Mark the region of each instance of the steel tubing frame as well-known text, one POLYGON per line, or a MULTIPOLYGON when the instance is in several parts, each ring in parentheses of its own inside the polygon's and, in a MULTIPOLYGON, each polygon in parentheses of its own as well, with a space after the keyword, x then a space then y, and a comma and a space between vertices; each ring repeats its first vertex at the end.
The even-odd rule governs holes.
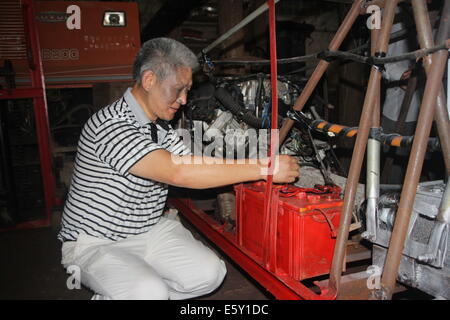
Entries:
MULTIPOLYGON (((360 15, 361 9, 365 1, 363 0, 356 0, 347 14, 343 22, 336 33, 336 34, 330 43, 328 48, 330 51, 334 51, 338 50, 359 15, 360 15)), ((296 102, 293 107, 294 110, 301 111, 310 97, 315 88, 328 67, 330 63, 321 59, 296 102)), ((291 119, 287 119, 283 124, 280 130, 279 137, 279 143, 281 145, 295 122, 291 119)))
MULTIPOLYGON (((437 128, 446 170, 447 177, 450 175, 450 124, 449 115, 446 106, 446 101, 443 87, 441 84, 436 103, 436 108, 434 118, 437 128)), ((432 30, 428 12, 426 5, 425 0, 413 0, 411 1, 414 12, 414 16, 419 42, 421 49, 425 49, 433 47, 435 42, 433 39, 432 30)), ((426 73, 428 74, 432 61, 432 56, 430 54, 424 58, 424 65, 426 73)), ((446 41, 448 37, 442 29, 439 35, 438 33, 436 41, 437 43, 446 41)))
MULTIPOLYGON (((349 175, 346 183, 343 208, 340 223, 339 231, 336 242, 331 268, 329 286, 329 290, 338 293, 342 271, 344 258, 349 231, 356 191, 358 184, 363 161, 370 128, 373 124, 373 119, 372 114, 378 101, 379 95, 381 76, 381 70, 374 65, 371 70, 369 81, 359 125, 359 129, 355 144, 349 171, 349 175)), ((396 6, 399 0, 392 0, 386 4, 381 28, 377 41, 376 49, 377 53, 382 55, 387 52, 389 41, 389 37, 394 19, 396 6)))
MULTIPOLYGON (((345 253, 345 249, 348 237, 352 210, 363 159, 369 135, 370 128, 379 128, 379 115, 374 115, 372 111, 380 111, 379 96, 381 73, 379 67, 373 66, 371 73, 359 127, 363 129, 358 132, 349 175, 345 191, 343 212, 340 224, 338 237, 334 253, 329 283, 326 287, 321 287, 321 295, 316 295, 302 286, 293 290, 299 297, 309 299, 334 299, 338 294, 345 253)), ((365 8, 372 3, 382 4, 385 8, 382 30, 376 42, 376 52, 383 53, 387 51, 389 36, 395 14, 395 7, 403 0, 383 1, 372 1, 356 0, 340 27, 328 48, 331 52, 337 50, 344 40, 359 14, 365 14, 365 8)), ((294 110, 301 111, 321 78, 329 66, 329 62, 321 60, 294 106, 294 110)), ((427 88, 443 77, 441 72, 436 71, 439 66, 433 58, 433 63, 430 67, 429 78, 427 82, 427 88)), ((200 229, 206 232, 211 229, 209 238, 213 239, 220 233, 216 227, 210 226, 211 221, 203 225, 195 223, 200 229)), ((283 124, 279 134, 279 143, 282 143, 293 124, 293 120, 290 119, 283 124)), ((416 138, 414 142, 415 148, 411 153, 411 158, 417 157, 418 153, 424 153, 423 143, 421 147, 416 138)), ((392 292, 395 285, 395 280, 397 269, 395 271, 393 286, 387 286, 386 271, 383 275, 383 289, 387 288, 392 292)), ((427 94, 427 98, 422 102, 423 106, 433 100, 433 92, 427 94)), ((246 255, 237 247, 239 253, 235 257, 238 262, 246 255)), ((443 56, 447 51, 442 50, 435 53, 433 57, 443 56)), ((413 176, 409 173, 413 162, 418 162, 410 160, 406 176, 413 176)), ((197 213, 189 217, 191 221, 195 221, 201 215, 197 213)), ((270 274, 270 261, 266 260, 266 273, 270 274)), ((226 247, 222 242, 226 243, 234 241, 222 241, 225 239, 216 239, 222 246, 226 247)), ((284 285, 293 286, 287 279, 283 279, 284 285)), ((439 87, 435 86, 435 101, 439 87)), ((419 121, 423 122, 425 115, 421 115, 419 121)), ((431 113, 430 127, 433 113, 428 110, 427 114, 431 113)), ((268 280, 265 285, 271 284, 273 280, 268 280)), ((401 250, 398 255, 390 254, 397 257, 401 256, 401 250)), ((415 197, 415 189, 411 192, 415 197)), ((411 210, 405 210, 409 215, 411 210)), ((371 35, 375 39, 375 32, 371 35)), ((402 199, 406 198, 402 194, 402 199)), ((297 282, 294 287, 298 286, 297 282)))
MULTIPOLYGON (((422 102, 420 108, 414 140, 409 159, 406 174, 388 250, 381 280, 381 289, 375 292, 375 297, 379 299, 386 300, 391 299, 395 287, 399 266, 410 221, 410 217, 422 168, 426 150, 426 142, 429 136, 436 107, 436 100, 442 87, 442 80, 448 55, 448 50, 442 50, 433 54, 431 58, 432 62, 428 69, 427 79, 422 102)), ((440 37, 444 36, 447 37, 450 29, 449 13, 450 9, 450 0, 446 0, 442 12, 439 30, 440 37)), ((426 10, 419 14, 427 14, 426 10)), ((417 6, 417 1, 412 3, 417 6)))
MULTIPOLYGON (((337 51, 359 15, 367 14, 366 9, 371 5, 375 5, 379 7, 384 7, 387 5, 385 0, 376 0, 372 1, 360 0, 355 0, 352 5, 352 6, 334 37, 329 45, 328 50, 333 51, 337 51)), ((301 94, 296 101, 293 108, 298 111, 302 110, 323 75, 327 69, 330 63, 324 60, 321 60, 313 72, 301 94)), ((280 130, 279 139, 281 145, 295 122, 291 119, 287 119, 283 124, 280 130)), ((405 0, 400 0, 397 2, 402 2, 405 0)))
MULTIPOLYGON (((381 143, 373 138, 368 139, 367 152, 366 185, 366 193, 367 203, 366 216, 368 220, 371 220, 370 226, 376 226, 375 222, 377 206, 379 195, 380 173, 380 159, 381 143)), ((377 97, 372 115, 372 130, 378 130, 380 126, 380 93, 378 88, 377 97)), ((380 30, 375 28, 371 30, 371 56, 375 56, 380 30)), ((369 239, 375 239, 376 235, 376 230, 367 229, 367 231, 362 236, 369 239)))

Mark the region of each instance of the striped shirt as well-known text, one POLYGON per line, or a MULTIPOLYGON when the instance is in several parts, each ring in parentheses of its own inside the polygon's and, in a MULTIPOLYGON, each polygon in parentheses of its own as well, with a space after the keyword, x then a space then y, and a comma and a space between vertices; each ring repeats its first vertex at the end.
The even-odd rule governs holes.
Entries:
POLYGON ((85 124, 80 136, 71 184, 65 204, 58 239, 62 241, 75 241, 81 233, 104 239, 118 240, 146 232, 158 221, 163 213, 169 187, 163 183, 139 177, 129 173, 129 169, 147 154, 158 149, 164 149, 176 155, 185 155, 191 152, 170 125, 163 121, 157 121, 156 125, 150 121, 128 88, 123 97, 94 114, 85 124), (157 131, 152 135, 152 128, 157 131))

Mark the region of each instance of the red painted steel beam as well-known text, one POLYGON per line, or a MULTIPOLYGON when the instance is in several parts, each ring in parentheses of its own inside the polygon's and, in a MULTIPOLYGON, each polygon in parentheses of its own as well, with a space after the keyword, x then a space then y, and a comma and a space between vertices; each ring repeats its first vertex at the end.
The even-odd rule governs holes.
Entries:
POLYGON ((94 85, 92 84, 47 84, 46 87, 48 89, 69 89, 74 88, 78 89, 79 88, 93 88, 94 85))
POLYGON ((268 0, 269 12, 269 25, 270 47, 271 84, 272 107, 271 122, 271 140, 269 148, 269 169, 267 177, 266 191, 264 201, 264 210, 265 214, 264 225, 264 236, 263 243, 265 243, 263 255, 263 260, 266 266, 269 270, 274 271, 275 265, 274 261, 276 254, 276 250, 275 246, 276 240, 276 233, 274 237, 276 222, 276 211, 272 210, 273 184, 273 172, 275 165, 275 158, 278 148, 278 107, 277 84, 277 57, 276 34, 276 25, 275 4, 274 0, 268 0))
POLYGON ((177 208, 182 215, 219 248, 260 284, 278 299, 283 300, 322 300, 333 299, 333 297, 327 296, 325 291, 322 295, 316 294, 300 282, 284 276, 277 276, 251 258, 237 243, 232 235, 223 230, 223 226, 219 225, 215 220, 201 210, 194 207, 190 199, 169 198, 169 202, 177 208))
POLYGON ((35 14, 32 0, 22 0, 22 7, 24 27, 27 43, 29 69, 32 81, 32 88, 41 90, 41 95, 33 98, 34 111, 35 115, 36 127, 42 178, 43 184, 46 212, 46 223, 51 224, 51 213, 55 200, 55 182, 52 167, 52 163, 50 141, 50 135, 45 87, 42 64, 41 54, 37 29, 35 25, 35 14))
POLYGON ((35 98, 42 97, 42 88, 16 88, 18 89, 8 90, 0 90, 0 100, 5 99, 22 99, 35 98))

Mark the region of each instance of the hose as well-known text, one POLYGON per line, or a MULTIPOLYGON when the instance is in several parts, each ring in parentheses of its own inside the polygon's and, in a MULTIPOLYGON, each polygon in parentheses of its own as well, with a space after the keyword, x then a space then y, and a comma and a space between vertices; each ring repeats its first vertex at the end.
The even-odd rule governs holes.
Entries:
POLYGON ((252 114, 252 111, 243 109, 239 106, 238 102, 234 99, 226 89, 222 87, 216 88, 215 95, 216 99, 226 108, 234 115, 252 127, 259 129, 265 129, 269 127, 263 124, 263 119, 257 117, 252 114))
MULTIPOLYGON (((295 121, 303 124, 312 129, 326 133, 330 132, 343 137, 352 138, 358 133, 358 127, 349 127, 337 124, 330 123, 324 120, 312 120, 308 118, 301 112, 290 110, 287 115, 290 118, 295 121)), ((397 147, 404 147, 409 148, 412 144, 414 136, 402 136, 398 134, 385 134, 378 130, 371 130, 370 137, 386 145, 397 147)), ((430 152, 440 149, 439 139, 434 137, 430 137, 427 146, 430 152)))

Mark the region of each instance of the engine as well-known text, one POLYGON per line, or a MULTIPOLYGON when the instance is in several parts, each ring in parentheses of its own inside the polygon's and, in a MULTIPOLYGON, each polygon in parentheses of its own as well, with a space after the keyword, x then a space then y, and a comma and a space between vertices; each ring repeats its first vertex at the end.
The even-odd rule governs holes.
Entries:
MULTIPOLYGON (((202 132, 201 147, 198 139, 192 143, 199 148, 203 149, 215 141, 224 141, 224 145, 216 148, 221 154, 212 156, 223 156, 227 158, 255 157, 267 154, 267 143, 263 143, 258 146, 258 150, 254 150, 249 142, 255 133, 259 141, 270 141, 271 115, 271 85, 269 77, 263 74, 258 74, 250 77, 214 79, 214 82, 205 82, 192 90, 189 101, 178 127, 190 130, 193 137, 194 132, 202 132)), ((297 125, 280 148, 280 153, 297 156, 303 165, 319 167, 322 161, 329 172, 338 167, 338 162, 333 152, 333 145, 328 137, 314 135, 306 125, 297 125)), ((280 128, 282 121, 287 117, 287 113, 301 92, 305 82, 280 76, 277 82, 279 114, 277 127, 280 128)), ((316 110, 323 107, 320 97, 317 99, 313 98, 305 114, 312 119, 319 117, 316 110)))
MULTIPOLYGON (((190 94, 187 106, 178 123, 178 128, 189 129, 192 149, 197 151, 202 150, 202 155, 228 159, 255 158, 262 158, 267 157, 271 131, 271 115, 272 105, 270 76, 263 74, 258 74, 252 76, 216 78, 212 81, 204 82, 193 89, 190 94)), ((345 185, 345 179, 339 165, 339 161, 333 151, 335 143, 328 135, 315 133, 308 125, 299 123, 291 131, 285 142, 280 147, 279 152, 297 157, 300 164, 304 168, 300 179, 296 184, 301 187, 313 187, 317 184, 329 184, 338 185, 343 189, 345 185)), ((289 111, 301 92, 306 81, 280 76, 277 82, 279 110, 277 128, 280 128, 289 111)), ((231 189, 226 192, 219 192, 215 203, 210 209, 215 211, 217 219, 234 224, 234 204, 235 198, 231 189)), ((322 99, 313 97, 312 102, 305 109, 305 116, 314 119, 319 117, 318 113, 323 107, 322 99)), ((359 188, 357 201, 362 202, 364 190, 359 188)))

